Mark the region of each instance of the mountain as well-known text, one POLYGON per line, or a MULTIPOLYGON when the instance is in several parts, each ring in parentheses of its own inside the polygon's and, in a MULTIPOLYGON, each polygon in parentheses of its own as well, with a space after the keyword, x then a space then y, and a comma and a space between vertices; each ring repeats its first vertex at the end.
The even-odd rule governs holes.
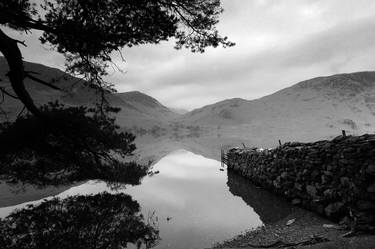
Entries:
POLYGON ((180 122, 196 124, 196 125, 217 126, 218 128, 235 126, 237 130, 241 129, 252 136, 272 136, 274 140, 278 137, 305 140, 323 138, 332 135, 337 135, 342 130, 346 130, 350 133, 358 134, 368 132, 375 132, 375 72, 357 72, 359 73, 341 74, 324 77, 320 77, 301 82, 270 95, 256 100, 247 100, 238 98, 226 100, 194 110, 181 117, 180 122))
MULTIPOLYGON (((137 91, 132 92, 109 94, 107 98, 113 106, 117 106, 122 109, 117 115, 117 122, 121 127, 151 129, 157 126, 161 127, 188 126, 198 126, 205 127, 210 133, 253 140, 254 144, 267 146, 280 140, 285 141, 291 141, 295 140, 308 141, 336 136, 344 129, 350 134, 375 133, 375 72, 356 72, 358 73, 340 74, 306 80, 272 94, 256 100, 248 100, 237 98, 226 100, 194 110, 183 115, 168 108, 152 97, 137 91)), ((81 80, 66 74, 60 70, 33 63, 25 62, 26 70, 38 73, 37 77, 54 84, 65 90, 59 91, 51 89, 26 78, 25 84, 35 102, 39 105, 56 99, 69 106, 84 105, 92 106, 98 98, 94 89, 89 88, 83 84, 76 84, 81 80)), ((11 117, 15 117, 23 107, 19 102, 7 97, 2 106, 11 117)), ((11 91, 8 79, 5 75, 8 70, 4 58, 0 57, 0 85, 11 91)))
POLYGON ((189 111, 185 109, 181 108, 173 108, 169 107, 170 110, 176 113, 184 115, 182 114, 185 114, 189 112, 189 111))
POLYGON ((119 93, 115 94, 111 100, 111 102, 114 106, 118 106, 122 108, 120 112, 117 116, 117 122, 122 126, 130 128, 135 126, 140 127, 147 128, 151 128, 156 125, 161 127, 165 127, 172 121, 178 118, 181 115, 172 111, 168 108, 155 99, 143 93, 136 91, 131 92, 119 93), (128 108, 123 108, 126 106, 128 108))
MULTIPOLYGON (((36 73, 36 77, 53 84, 59 87, 62 91, 55 90, 40 84, 29 79, 25 79, 25 85, 30 94, 37 105, 41 105, 56 100, 68 106, 76 106, 80 105, 93 106, 100 97, 95 90, 82 84, 82 80, 71 76, 58 69, 49 67, 37 63, 24 62, 25 70, 36 73)), ((127 92, 121 93, 107 94, 107 98, 112 105, 121 108, 121 111, 117 114, 117 118, 116 122, 122 127, 131 127, 135 126, 148 129, 154 126, 166 126, 170 121, 175 119, 181 115, 172 111, 153 98, 140 92, 127 92)), ((10 98, 6 98, 1 107, 8 113, 10 118, 14 118, 22 109, 22 104, 17 100, 10 98)), ((0 56, 0 86, 5 88, 12 93, 9 80, 6 74, 8 71, 8 67, 4 58, 0 56)))

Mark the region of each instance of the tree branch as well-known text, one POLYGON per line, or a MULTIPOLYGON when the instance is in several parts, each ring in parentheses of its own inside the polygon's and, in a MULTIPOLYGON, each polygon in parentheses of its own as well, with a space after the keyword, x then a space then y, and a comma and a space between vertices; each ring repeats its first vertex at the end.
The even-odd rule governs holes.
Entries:
POLYGON ((24 104, 28 110, 36 116, 41 117, 43 116, 38 107, 34 103, 31 97, 26 89, 23 81, 25 76, 23 62, 21 52, 17 45, 18 41, 13 39, 8 36, 0 29, 0 51, 4 56, 7 60, 10 71, 7 75, 11 83, 13 90, 18 97, 24 104))
POLYGON ((6 88, 0 87, 0 91, 4 94, 15 99, 20 99, 18 97, 10 93, 6 90, 4 89, 6 88))
POLYGON ((41 84, 49 87, 56 90, 63 91, 62 89, 52 84, 42 80, 29 74, 26 74, 25 77, 30 79, 41 84))

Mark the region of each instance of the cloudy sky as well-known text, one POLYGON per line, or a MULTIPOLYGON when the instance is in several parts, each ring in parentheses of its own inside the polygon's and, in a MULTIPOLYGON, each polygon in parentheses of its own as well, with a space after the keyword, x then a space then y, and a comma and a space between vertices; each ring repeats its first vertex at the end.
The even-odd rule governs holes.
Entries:
MULTIPOLYGON (((136 47, 122 50, 127 62, 122 62, 118 54, 114 54, 113 59, 123 69, 123 73, 112 70, 107 80, 115 84, 119 92, 138 90, 154 97, 164 104, 171 107, 184 108, 189 110, 229 98, 239 97, 247 99, 255 99, 292 85, 300 81, 318 76, 357 71, 375 70, 375 1, 371 0, 221 0, 225 11, 221 17, 218 29, 236 43, 235 47, 224 49, 209 49, 203 54, 192 54, 186 50, 174 50, 172 41, 157 45, 136 47)), ((38 33, 34 32, 25 39, 29 47, 23 51, 25 60, 41 63, 54 67, 63 68, 64 61, 61 56, 42 46, 37 40, 38 33)))

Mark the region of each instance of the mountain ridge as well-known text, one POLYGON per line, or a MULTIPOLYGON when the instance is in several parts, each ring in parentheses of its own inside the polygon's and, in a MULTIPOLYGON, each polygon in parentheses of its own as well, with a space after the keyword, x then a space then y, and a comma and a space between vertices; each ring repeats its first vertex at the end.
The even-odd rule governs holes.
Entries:
MULTIPOLYGON (((281 136, 288 134, 299 134, 297 138, 305 136, 325 137, 342 129, 360 133, 367 132, 375 132, 375 71, 356 72, 317 77, 300 82, 271 94, 252 100, 237 98, 228 99, 198 108, 182 115, 174 112, 154 98, 138 91, 118 93, 108 95, 110 103, 123 108, 117 116, 117 121, 120 126, 129 128, 140 127, 151 130, 154 126, 165 127, 178 123, 186 125, 194 125, 216 127, 241 127, 250 133, 271 134, 281 136)), ((77 79, 64 73, 60 70, 33 63, 24 62, 27 70, 33 69, 40 73, 43 80, 49 80, 57 76, 60 80, 53 83, 73 89, 73 93, 62 93, 42 86, 37 83, 26 80, 25 84, 36 101, 43 102, 57 98, 69 106, 84 104, 93 104, 96 98, 93 90, 79 84, 75 85, 72 81, 77 79)), ((0 57, 0 76, 3 80, 0 84, 10 86, 5 76, 4 63, 0 57)), ((15 102, 11 99, 8 103, 9 112, 15 112, 15 102)))
POLYGON ((315 78, 298 83, 258 99, 248 100, 237 98, 222 101, 196 109, 182 117, 181 122, 188 122, 200 125, 236 127, 237 131, 243 128, 243 132, 254 133, 261 136, 273 136, 286 137, 296 133, 296 139, 303 140, 322 138, 326 138, 343 130, 348 130, 351 134, 370 133, 375 132, 375 72, 370 71, 347 74, 341 74, 315 78))
MULTIPOLYGON (((95 90, 82 84, 75 84, 83 80, 67 74, 59 69, 45 66, 41 64, 24 61, 25 70, 36 72, 38 77, 45 81, 55 85, 64 90, 62 91, 55 90, 40 84, 29 79, 25 79, 25 86, 38 106, 57 100, 67 106, 75 106, 79 105, 94 106, 99 97, 95 90)), ((175 113, 152 97, 137 91, 132 92, 118 93, 108 93, 106 96, 108 100, 113 106, 120 107, 121 111, 117 114, 117 118, 116 122, 123 127, 131 127, 141 125, 145 128, 150 128, 154 126, 166 126, 170 120, 177 118, 181 114, 175 113)), ((6 98, 2 106, 6 110, 9 115, 10 119, 14 118, 22 109, 22 103, 17 100, 10 98, 6 98)), ((12 92, 9 80, 6 74, 9 69, 4 57, 0 57, 0 72, 1 86, 12 92)))

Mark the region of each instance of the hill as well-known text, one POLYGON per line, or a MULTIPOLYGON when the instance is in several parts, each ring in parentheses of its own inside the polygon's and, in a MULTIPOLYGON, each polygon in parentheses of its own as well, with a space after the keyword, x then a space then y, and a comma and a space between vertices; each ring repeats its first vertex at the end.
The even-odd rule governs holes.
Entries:
MULTIPOLYGON (((37 105, 41 105, 56 100, 68 106, 79 106, 77 105, 93 106, 100 97, 95 90, 84 85, 81 79, 69 75, 58 69, 49 67, 37 63, 24 62, 25 70, 35 72, 36 76, 44 81, 51 83, 59 87, 62 91, 55 90, 40 84, 29 79, 25 79, 25 85, 27 89, 37 105)), ((129 127, 136 126, 146 128, 150 128, 156 125, 161 126, 167 125, 170 120, 177 118, 179 114, 173 112, 159 102, 155 99, 145 94, 138 92, 120 93, 108 94, 107 97, 111 104, 122 109, 117 116, 117 123, 123 127, 129 127)), ((22 104, 18 101, 7 97, 1 107, 8 113, 11 119, 15 117, 22 109, 22 104)), ((5 87, 8 91, 12 92, 8 78, 6 74, 8 71, 8 67, 4 58, 0 56, 0 86, 5 87)))
POLYGON ((339 133, 343 128, 351 133, 375 132, 375 72, 357 72, 359 73, 343 74, 316 78, 301 82, 270 95, 256 100, 248 100, 236 98, 226 100, 194 110, 181 118, 180 122, 211 126, 230 127, 234 126, 241 127, 251 135, 288 137, 303 140, 322 138, 339 133))
MULTIPOLYGON (((337 135, 344 129, 353 134, 371 133, 375 132, 375 72, 356 72, 315 78, 301 82, 270 95, 254 100, 248 100, 237 98, 226 100, 191 111, 182 115, 168 108, 155 99, 138 91, 106 95, 111 104, 122 108, 117 117, 117 122, 121 127, 152 129, 156 126, 169 128, 177 126, 198 126, 205 127, 213 133, 254 139, 254 144, 271 144, 280 139, 289 141, 294 140, 306 141, 332 137, 337 135)), ((59 91, 51 89, 30 80, 26 79, 25 84, 31 95, 38 105, 57 100, 67 105, 85 105, 92 106, 98 98, 94 89, 89 88, 83 84, 76 84, 81 80, 66 74, 60 70, 33 63, 25 62, 25 68, 29 71, 37 72, 39 77, 45 81, 50 82, 65 90, 59 91)), ((2 107, 14 118, 22 108, 21 103, 8 97, 2 107)), ((0 56, 0 85, 10 90, 10 86, 7 76, 7 65, 4 59, 0 56)))

